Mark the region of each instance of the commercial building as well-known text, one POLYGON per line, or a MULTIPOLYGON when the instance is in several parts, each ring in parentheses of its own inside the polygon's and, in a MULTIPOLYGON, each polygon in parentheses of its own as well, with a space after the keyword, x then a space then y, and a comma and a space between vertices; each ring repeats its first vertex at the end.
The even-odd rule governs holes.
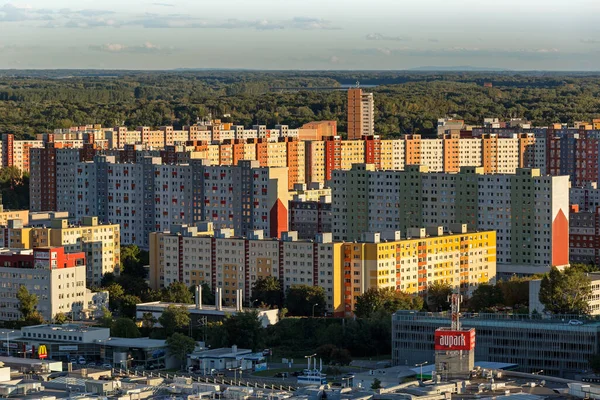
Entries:
POLYGON ((497 249, 498 271, 507 275, 518 274, 533 274, 547 271, 550 266, 561 266, 569 264, 568 176, 553 177, 541 175, 538 169, 518 169, 515 174, 484 174, 483 168, 465 167, 458 173, 429 173, 427 167, 409 166, 403 171, 376 171, 374 165, 360 164, 347 171, 335 171, 331 183, 332 193, 333 237, 335 241, 348 241, 359 240, 363 232, 407 231, 407 228, 438 226, 449 227, 452 223, 467 224, 470 230, 495 230, 497 234, 497 249))
POLYGON ((118 272, 120 265, 120 226, 116 224, 103 224, 98 222, 98 217, 82 217, 80 223, 72 224, 66 219, 53 219, 49 221, 49 226, 23 226, 22 220, 10 220, 6 227, 0 226, 0 246, 12 249, 30 249, 49 246, 58 247, 64 247, 65 253, 84 252, 86 257, 86 282, 88 286, 99 286, 103 275, 109 272, 118 272))
POLYGON ((11 251, 7 249, 0 251, 0 276, 2 283, 0 294, 0 321, 14 321, 22 317, 19 311, 19 301, 16 296, 20 287, 25 286, 29 292, 36 295, 38 299, 37 309, 45 320, 52 320, 56 314, 61 313, 77 317, 85 305, 85 267, 85 253, 74 253, 66 254, 63 247, 48 247, 31 250, 11 251))
MULTIPOLYGON (((582 325, 570 325, 566 322, 573 316, 555 316, 551 319, 540 320, 527 315, 481 314, 463 315, 461 322, 463 329, 474 328, 477 336, 475 347, 475 360, 516 364, 519 371, 533 373, 543 370, 545 375, 572 378, 577 374, 590 369, 589 359, 598 353, 600 340, 600 323, 587 321, 582 325)), ((413 365, 424 362, 434 363, 434 333, 437 328, 451 325, 450 313, 431 313, 412 311, 397 311, 392 318, 392 360, 394 365, 413 365)))
POLYGON ((359 139, 364 135, 374 135, 374 102, 372 93, 365 93, 362 89, 358 88, 351 88, 348 90, 347 101, 347 121, 348 139, 359 139))
POLYGON ((314 240, 299 240, 297 232, 285 232, 280 240, 266 239, 260 231, 254 231, 249 237, 239 237, 229 230, 216 230, 213 235, 208 227, 173 226, 170 232, 159 232, 150 234, 150 285, 155 289, 169 286, 172 282, 182 282, 188 285, 208 284, 212 288, 223 288, 223 302, 229 305, 237 303, 238 290, 242 290, 245 302, 250 300, 252 284, 258 279, 270 276, 281 280, 283 291, 295 284, 319 286, 325 290, 327 312, 336 315, 352 315, 357 297, 371 288, 390 288, 416 294, 424 294, 428 286, 436 282, 444 282, 466 294, 482 283, 494 282, 496 275, 496 236, 494 231, 468 232, 466 225, 452 225, 452 233, 444 234, 443 228, 413 229, 410 239, 402 240, 398 232, 366 233, 358 240, 351 242, 333 242, 330 233, 317 234, 314 240))

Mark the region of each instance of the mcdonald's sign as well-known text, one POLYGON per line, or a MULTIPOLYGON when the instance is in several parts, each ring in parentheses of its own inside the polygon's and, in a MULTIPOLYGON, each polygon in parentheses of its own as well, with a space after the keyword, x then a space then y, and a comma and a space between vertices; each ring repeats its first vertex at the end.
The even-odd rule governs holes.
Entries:
POLYGON ((41 359, 46 359, 48 356, 47 349, 45 345, 40 345, 38 349, 38 358, 41 359))

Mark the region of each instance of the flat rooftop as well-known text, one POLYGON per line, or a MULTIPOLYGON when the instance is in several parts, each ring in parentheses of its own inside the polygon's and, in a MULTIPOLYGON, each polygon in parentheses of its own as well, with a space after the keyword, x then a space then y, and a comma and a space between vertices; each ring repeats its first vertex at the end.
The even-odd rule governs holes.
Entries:
MULTIPOLYGON (((186 307, 191 314, 210 314, 219 315, 227 313, 229 314, 238 312, 235 307, 227 307, 223 306, 221 310, 217 310, 215 305, 202 305, 202 308, 196 308, 196 304, 174 303, 157 301, 157 302, 140 303, 136 305, 136 309, 143 310, 147 310, 162 311, 170 306, 181 307, 186 307)), ((255 309, 260 312, 267 311, 271 310, 259 309, 255 309)), ((244 308, 244 310, 249 310, 249 308, 244 308)))
POLYGON ((240 355, 247 355, 253 352, 249 349, 242 349, 238 348, 235 352, 230 346, 226 348, 222 348, 205 350, 192 353, 191 356, 193 358, 218 358, 229 357, 234 358, 240 355))
POLYGON ((81 324, 65 324, 61 325, 53 324, 40 324, 42 325, 37 325, 25 327, 22 328, 23 331, 40 330, 49 330, 57 332, 85 332, 104 331, 109 329, 107 328, 90 326, 81 324))
POLYGON ((162 340, 146 338, 124 338, 112 337, 108 339, 101 341, 102 344, 111 347, 122 347, 141 348, 146 349, 157 348, 161 348, 166 347, 166 341, 162 340))
MULTIPOLYGON (((546 330, 569 331, 596 331, 600 330, 600 316, 555 315, 546 317, 532 317, 527 314, 476 313, 462 313, 460 320, 464 328, 476 327, 526 327, 546 330), (582 322, 582 324, 568 324, 572 320, 576 320, 582 322)), ((425 312, 400 310, 393 314, 393 321, 422 321, 428 324, 434 324, 440 327, 451 327, 451 317, 450 312, 425 312)))

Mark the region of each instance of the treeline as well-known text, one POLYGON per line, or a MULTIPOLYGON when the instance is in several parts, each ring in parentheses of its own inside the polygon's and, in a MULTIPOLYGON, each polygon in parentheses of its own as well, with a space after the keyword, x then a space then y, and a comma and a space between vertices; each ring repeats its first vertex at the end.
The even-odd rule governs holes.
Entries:
POLYGON ((375 94, 376 118, 375 132, 385 137, 394 137, 407 133, 434 134, 437 118, 454 115, 470 124, 481 123, 482 118, 493 116, 505 119, 516 117, 529 119, 535 124, 544 125, 554 122, 570 122, 598 117, 600 112, 600 76, 544 74, 476 73, 356 72, 280 72, 224 71, 140 72, 68 72, 53 71, 33 73, 0 72, 0 133, 14 133, 19 138, 28 138, 38 133, 71 126, 95 123, 110 127, 123 124, 131 128, 141 125, 155 126, 170 125, 177 127, 194 123, 210 114, 215 118, 229 113, 235 123, 249 126, 253 124, 286 124, 295 128, 313 119, 333 119, 338 121, 340 132, 346 132, 346 96, 344 91, 289 91, 276 89, 295 88, 337 87, 358 82, 381 85, 371 89, 375 94), (493 82, 494 88, 483 87, 484 82, 493 82))

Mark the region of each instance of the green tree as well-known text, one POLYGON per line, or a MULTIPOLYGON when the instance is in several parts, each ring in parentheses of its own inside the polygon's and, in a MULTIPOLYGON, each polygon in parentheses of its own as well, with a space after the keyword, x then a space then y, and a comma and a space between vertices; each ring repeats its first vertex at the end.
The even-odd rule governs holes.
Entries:
POLYGON ((148 264, 144 262, 147 256, 141 251, 137 245, 131 244, 133 245, 121 246, 120 250, 121 268, 121 274, 129 276, 145 278, 146 272, 143 266, 148 264))
POLYGON ((529 279, 516 277, 513 277, 506 281, 500 281, 496 284, 502 293, 503 304, 508 307, 516 308, 523 307, 528 307, 529 303, 529 279))
POLYGON ((107 308, 103 306, 102 309, 102 315, 99 320, 100 326, 107 328, 111 328, 113 321, 113 315, 111 311, 107 308))
POLYGON ((210 305, 214 305, 215 303, 215 296, 213 292, 211 287, 206 283, 202 283, 202 304, 210 305))
POLYGON ((377 378, 375 378, 371 386, 371 389, 374 390, 380 389, 382 388, 381 381, 377 378))
POLYGON ((111 337, 134 338, 139 338, 141 335, 139 330, 137 326, 134 321, 128 318, 119 318, 114 321, 111 327, 111 337))
POLYGON ((65 314, 61 312, 58 312, 54 317, 54 323, 60 325, 65 324, 63 323, 67 322, 67 318, 65 314))
POLYGON ((41 313, 36 310, 37 311, 33 311, 23 322, 23 325, 26 326, 40 325, 45 323, 45 321, 41 313))
POLYGON ((154 316, 153 314, 149 312, 145 312, 142 317, 142 327, 150 329, 154 328, 154 326, 158 321, 154 316))
POLYGON ((588 314, 590 310, 589 307, 589 298, 591 294, 591 279, 582 271, 575 268, 566 268, 563 272, 559 271, 556 267, 552 267, 549 273, 542 279, 539 294, 539 300, 544 305, 546 310, 556 314, 588 314))
POLYGON ((316 353, 318 358, 322 359, 325 364, 332 364, 347 365, 353 360, 348 350, 340 348, 332 344, 325 344, 320 346, 316 349, 316 353))
POLYGON ((292 285, 287 289, 285 299, 285 305, 290 315, 301 316, 309 316, 313 315, 313 306, 314 308, 314 316, 322 316, 325 310, 326 301, 325 292, 323 287, 303 285, 292 285))
POLYGON ((231 315, 227 316, 223 322, 223 328, 226 333, 228 346, 235 345, 239 346, 241 348, 248 348, 257 351, 264 347, 264 330, 260 321, 258 311, 254 310, 238 313, 234 316, 231 315))
POLYGON ((598 374, 599 372, 600 374, 600 356, 599 354, 595 354, 597 355, 592 356, 589 361, 590 367, 594 373, 598 374))
POLYGON ((282 303, 282 290, 280 280, 272 276, 269 276, 264 278, 260 278, 255 281, 252 287, 252 303, 263 304, 270 306, 279 307, 282 303))
POLYGON ((126 295, 122 297, 119 303, 119 309, 121 317, 127 317, 131 318, 135 317, 136 313, 136 305, 142 302, 139 297, 131 295, 126 295))
POLYGON ((22 319, 26 320, 35 312, 38 302, 38 298, 36 294, 31 294, 28 290, 26 286, 23 285, 19 287, 17 294, 17 298, 19 301, 19 310, 21 314, 22 319))
POLYGON ((181 361, 182 366, 185 366, 187 359, 187 355, 193 352, 197 343, 193 339, 186 335, 179 333, 175 333, 166 339, 167 348, 170 354, 174 356, 181 361))
POLYGON ((158 321, 163 328, 166 336, 167 337, 171 336, 177 330, 189 326, 190 322, 190 314, 188 309, 184 306, 179 307, 171 305, 164 310, 162 314, 158 319, 158 321))
POLYGON ((469 309, 474 312, 478 312, 491 309, 493 307, 503 304, 503 297, 502 292, 498 286, 490 284, 481 284, 473 291, 472 295, 467 304, 469 309))
POLYGON ((452 294, 453 290, 451 286, 447 283, 437 281, 428 287, 427 292, 427 301, 430 311, 445 311, 450 309, 450 303, 447 298, 452 294))
POLYGON ((359 318, 368 318, 378 313, 383 312, 390 315, 399 310, 421 310, 423 306, 423 302, 422 298, 389 288, 383 288, 379 289, 371 288, 357 298, 354 314, 359 318))
POLYGON ((184 283, 180 282, 174 282, 168 287, 163 289, 161 296, 163 301, 173 303, 177 303, 190 304, 194 302, 192 293, 184 283))
POLYGON ((109 293, 109 305, 112 310, 118 310, 120 306, 120 302, 125 295, 125 291, 121 285, 116 282, 112 282, 106 289, 109 293))

